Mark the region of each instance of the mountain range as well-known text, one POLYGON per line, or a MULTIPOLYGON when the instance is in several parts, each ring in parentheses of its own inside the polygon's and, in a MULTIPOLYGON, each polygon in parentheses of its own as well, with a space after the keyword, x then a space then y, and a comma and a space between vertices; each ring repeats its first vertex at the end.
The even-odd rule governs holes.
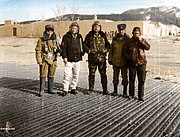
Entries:
MULTIPOLYGON (((115 21, 128 21, 135 20, 140 21, 138 20, 145 21, 160 22, 164 24, 168 25, 172 24, 180 27, 180 9, 176 7, 158 6, 160 7, 139 8, 137 9, 131 9, 124 12, 120 14, 97 14, 97 18, 100 19, 110 20, 115 21)), ((74 20, 77 20, 78 18, 81 20, 90 20, 94 19, 94 15, 76 14, 74 16, 74 20)), ((61 20, 72 20, 72 14, 65 14, 65 15, 61 17, 61 20)), ((45 21, 55 21, 58 19, 56 18, 50 18, 45 21)), ((21 22, 24 23, 28 23, 26 22, 21 22)), ((32 22, 30 21, 29 21, 27 22, 32 22)))

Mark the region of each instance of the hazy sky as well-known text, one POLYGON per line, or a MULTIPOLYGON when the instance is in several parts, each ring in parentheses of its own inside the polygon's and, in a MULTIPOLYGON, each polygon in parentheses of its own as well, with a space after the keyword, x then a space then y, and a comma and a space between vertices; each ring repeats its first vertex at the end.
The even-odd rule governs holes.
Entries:
POLYGON ((44 18, 45 19, 50 18, 55 16, 52 9, 56 9, 56 6, 63 7, 65 7, 65 14, 70 13, 71 13, 70 9, 72 8, 70 7, 75 7, 79 8, 77 13, 82 14, 100 14, 115 13, 119 14, 129 9, 137 8, 141 8, 155 6, 163 6, 161 5, 170 6, 175 6, 180 8, 180 0, 0 0, 0 23, 2 23, 7 19, 11 19, 17 21, 22 21, 31 20, 35 19, 36 20, 44 18))

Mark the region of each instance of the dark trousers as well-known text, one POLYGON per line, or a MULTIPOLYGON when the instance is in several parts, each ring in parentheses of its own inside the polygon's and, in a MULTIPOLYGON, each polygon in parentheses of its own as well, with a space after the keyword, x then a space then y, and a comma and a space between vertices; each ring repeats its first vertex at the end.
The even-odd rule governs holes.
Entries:
POLYGON ((140 98, 144 98, 144 87, 146 76, 146 64, 142 64, 144 65, 132 66, 130 66, 129 69, 129 95, 133 97, 134 97, 135 93, 135 81, 136 75, 137 73, 138 83, 138 97, 140 98))
POLYGON ((122 85, 127 86, 128 84, 128 80, 127 67, 121 67, 113 66, 113 81, 114 85, 118 85, 119 83, 119 76, 121 70, 122 81, 122 85))
POLYGON ((97 69, 98 68, 101 78, 101 82, 103 89, 103 91, 107 91, 107 82, 106 67, 106 61, 102 62, 89 62, 89 90, 93 90, 94 88, 95 74, 95 73, 97 69))

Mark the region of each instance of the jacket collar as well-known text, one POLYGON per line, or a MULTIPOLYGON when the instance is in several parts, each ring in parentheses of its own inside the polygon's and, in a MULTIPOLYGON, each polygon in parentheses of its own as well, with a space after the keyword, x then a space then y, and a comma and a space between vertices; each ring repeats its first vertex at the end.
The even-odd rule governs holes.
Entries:
MULTIPOLYGON (((46 33, 44 31, 43 36, 43 40, 45 41, 49 40, 49 39, 46 33)), ((56 35, 54 31, 50 39, 51 40, 55 40, 56 39, 56 35)))
POLYGON ((132 36, 130 40, 131 41, 137 41, 137 39, 136 39, 132 36))
MULTIPOLYGON (((73 37, 71 32, 69 31, 64 35, 70 38, 72 38, 73 37)), ((80 38, 82 36, 78 33, 77 32, 77 37, 75 38, 80 38)))
MULTIPOLYGON (((90 31, 88 34, 92 37, 94 37, 95 32, 94 31, 90 31)), ((101 37, 104 37, 105 35, 106 34, 102 31, 99 32, 99 33, 101 37)))

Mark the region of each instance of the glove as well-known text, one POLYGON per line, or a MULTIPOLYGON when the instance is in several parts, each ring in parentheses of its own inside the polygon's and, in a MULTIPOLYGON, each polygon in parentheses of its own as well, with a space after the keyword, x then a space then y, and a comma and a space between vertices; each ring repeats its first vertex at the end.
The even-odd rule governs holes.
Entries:
POLYGON ((107 53, 107 49, 102 49, 102 53, 107 53))
POLYGON ((85 52, 82 51, 81 54, 81 56, 84 56, 85 52))
POLYGON ((97 49, 90 49, 89 51, 89 55, 91 52, 93 54, 97 53, 97 49))
POLYGON ((108 61, 109 64, 112 65, 112 61, 108 61))

